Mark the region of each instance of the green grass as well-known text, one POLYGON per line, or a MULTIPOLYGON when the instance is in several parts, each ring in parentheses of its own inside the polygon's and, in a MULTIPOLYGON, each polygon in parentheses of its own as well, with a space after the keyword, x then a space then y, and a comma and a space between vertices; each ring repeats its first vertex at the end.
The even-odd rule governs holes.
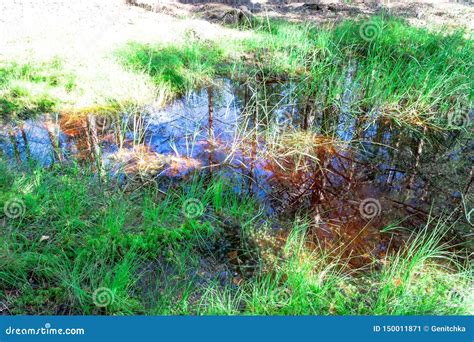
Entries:
POLYGON ((322 249, 309 250, 304 243, 308 225, 302 220, 295 221, 281 253, 266 253, 257 243, 259 237, 271 237, 271 218, 267 217, 265 224, 259 223, 264 216, 254 198, 238 194, 228 181, 218 178, 212 180, 195 177, 177 185, 172 184, 159 190, 155 184, 130 193, 125 193, 110 183, 99 181, 91 172, 75 167, 56 167, 51 170, 37 169, 31 172, 10 169, 1 163, 0 203, 1 207, 15 199, 25 208, 18 218, 4 217, 0 248, 0 298, 11 314, 203 314, 296 315, 319 314, 470 314, 473 310, 469 289, 473 279, 471 274, 459 264, 442 239, 447 227, 441 222, 433 229, 425 228, 410 241, 406 248, 388 255, 380 269, 358 272, 347 267, 347 260, 341 259, 322 249), (251 256, 255 271, 239 284, 230 279, 222 283, 218 275, 227 264, 226 253, 236 248, 251 256), (94 291, 106 287, 114 299, 104 307, 94 305, 94 291), (183 213, 183 203, 196 198, 202 205, 196 217, 183 213), (241 242, 225 249, 229 233, 234 228, 241 242))
POLYGON ((0 277, 3 296, 9 291, 22 288, 21 293, 14 298, 14 313, 27 313, 52 314, 62 310, 66 313, 101 313, 100 309, 94 306, 91 299, 94 291, 101 287, 109 288, 114 294, 114 304, 107 308, 107 313, 122 313, 143 312, 145 303, 136 299, 133 295, 140 272, 147 264, 162 258, 174 257, 174 249, 178 255, 185 252, 187 248, 196 248, 219 237, 223 228, 219 214, 225 209, 215 199, 226 198, 226 218, 242 222, 249 220, 257 205, 238 196, 219 179, 204 185, 204 180, 196 179, 182 185, 169 187, 165 195, 153 187, 131 195, 125 194, 118 189, 112 189, 97 180, 91 172, 82 171, 77 168, 57 168, 51 171, 37 169, 33 172, 11 173, 3 164, 1 170, 1 208, 14 199, 20 201, 24 209, 24 215, 16 219, 6 219, 1 246, 0 277), (202 206, 202 215, 185 217, 182 204, 195 197, 202 206))
POLYGON ((218 46, 210 42, 205 43, 192 41, 180 46, 155 46, 147 44, 131 43, 118 52, 117 55, 124 65, 132 70, 150 75, 152 79, 159 87, 160 91, 164 93, 165 98, 169 100, 176 95, 181 95, 188 91, 202 86, 211 82, 218 74, 219 67, 224 61, 224 51, 218 46))
POLYGON ((0 111, 2 119, 13 118, 26 119, 46 112, 50 112, 56 110, 60 103, 60 97, 59 92, 66 93, 71 92, 75 87, 75 79, 74 75, 66 73, 62 70, 62 63, 58 58, 49 62, 24 62, 20 63, 12 62, 0 62, 0 111))
POLYGON ((413 125, 421 123, 446 127, 448 115, 466 115, 472 105, 473 83, 472 40, 465 38, 462 31, 448 33, 412 27, 401 19, 379 15, 367 21, 346 20, 333 28, 320 27, 307 23, 293 23, 275 20, 260 20, 245 29, 251 33, 248 38, 230 39, 213 42, 190 40, 183 44, 157 45, 130 44, 118 53, 123 64, 131 69, 151 75, 158 87, 166 90, 170 98, 209 83, 217 76, 240 80, 293 79, 298 86, 298 92, 302 101, 321 104, 323 112, 338 110, 344 90, 349 66, 355 66, 354 88, 355 100, 350 107, 353 113, 367 113, 379 108, 383 114, 413 125), (369 37, 363 33, 367 26, 376 33, 369 37))
MULTIPOLYGON (((349 65, 353 62, 356 68, 355 75, 358 101, 353 109, 357 112, 363 112, 378 106, 392 114, 399 112, 406 115, 414 112, 424 117, 434 114, 441 116, 454 109, 469 110, 472 103, 473 77, 472 40, 464 38, 464 32, 460 31, 449 33, 412 27, 401 19, 391 17, 379 16, 366 21, 345 20, 333 28, 319 28, 309 24, 291 24, 287 22, 278 22, 262 23, 257 30, 259 37, 250 41, 251 47, 261 46, 266 60, 261 63, 266 72, 286 73, 291 76, 298 77, 303 81, 303 92, 323 102, 327 108, 337 106, 349 65), (365 34, 364 28, 373 29, 374 35, 365 34)), ((245 42, 244 46, 249 47, 249 42, 245 42)))

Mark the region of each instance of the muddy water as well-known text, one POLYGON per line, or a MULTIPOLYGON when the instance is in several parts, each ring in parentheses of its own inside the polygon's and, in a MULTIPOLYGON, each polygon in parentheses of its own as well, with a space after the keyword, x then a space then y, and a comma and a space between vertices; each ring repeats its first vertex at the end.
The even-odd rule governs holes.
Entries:
POLYGON ((452 214, 451 222, 461 219, 456 225, 457 236, 466 237, 472 234, 472 227, 467 220, 463 200, 472 201, 473 163, 473 142, 460 131, 441 131, 414 124, 400 125, 375 109, 365 114, 351 114, 352 95, 350 87, 342 94, 340 108, 330 113, 320 111, 317 104, 303 103, 294 84, 273 82, 263 85, 244 85, 222 80, 212 86, 192 93, 163 108, 150 105, 137 112, 106 115, 48 114, 36 120, 29 120, 19 125, 2 125, 0 146, 2 153, 13 163, 36 162, 44 166, 75 160, 94 165, 98 173, 115 175, 126 181, 145 182, 156 177, 183 178, 195 170, 212 173, 218 172, 234 179, 237 191, 248 191, 256 194, 269 209, 270 214, 284 218, 302 214, 313 216, 315 229, 312 233, 314 240, 323 241, 335 248, 346 246, 349 253, 369 258, 383 255, 391 243, 397 243, 397 236, 382 233, 385 226, 402 221, 401 225, 413 228, 424 224, 430 215, 452 214))

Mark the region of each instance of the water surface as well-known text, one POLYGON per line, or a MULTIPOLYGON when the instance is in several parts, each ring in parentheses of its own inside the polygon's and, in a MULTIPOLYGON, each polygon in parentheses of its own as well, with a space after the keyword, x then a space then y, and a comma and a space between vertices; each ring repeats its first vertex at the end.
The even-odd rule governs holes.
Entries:
MULTIPOLYGON (((463 216, 463 199, 472 197, 473 163, 473 141, 459 131, 443 131, 415 125, 400 125, 375 108, 366 113, 351 113, 354 85, 349 84, 341 99, 340 109, 329 113, 318 110, 318 103, 304 103, 298 95, 298 87, 290 82, 262 84, 260 88, 220 79, 212 86, 196 91, 161 109, 152 104, 132 113, 102 116, 60 113, 46 114, 38 119, 2 126, 0 149, 11 162, 23 164, 31 160, 47 168, 54 163, 74 160, 94 165, 97 171, 119 177, 123 182, 161 178, 183 179, 196 170, 213 174, 220 173, 234 180, 236 191, 249 191, 259 197, 271 215, 285 218, 309 214, 314 219, 314 237, 334 245, 351 243, 351 251, 368 257, 383 255, 391 242, 395 243, 393 235, 383 233, 383 228, 395 222, 407 227, 421 227, 431 215, 452 214, 452 220, 463 216)), ((472 233, 472 227, 465 220, 456 227, 461 237, 472 233)))

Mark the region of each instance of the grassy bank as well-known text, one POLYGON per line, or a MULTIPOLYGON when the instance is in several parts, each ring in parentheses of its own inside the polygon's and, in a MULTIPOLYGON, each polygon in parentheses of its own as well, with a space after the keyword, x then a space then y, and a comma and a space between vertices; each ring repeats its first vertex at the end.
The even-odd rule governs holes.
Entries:
POLYGON ((178 96, 209 83, 216 77, 227 77, 245 82, 253 80, 293 80, 297 86, 302 102, 309 102, 327 112, 341 109, 342 94, 347 87, 347 76, 351 74, 353 98, 350 110, 355 113, 378 111, 414 126, 426 124, 445 127, 465 120, 472 103, 473 80, 472 40, 465 38, 463 31, 448 33, 412 27, 400 19, 384 16, 377 16, 365 21, 347 20, 333 27, 318 27, 310 23, 292 23, 285 21, 258 19, 234 30, 246 32, 245 38, 232 38, 209 40, 201 38, 192 30, 187 30, 178 44, 164 44, 131 42, 107 56, 108 67, 98 60, 95 68, 82 69, 61 58, 50 62, 32 61, 26 63, 18 61, 5 61, 0 63, 0 92, 2 99, 2 116, 25 118, 41 112, 59 110, 65 107, 78 109, 95 105, 102 106, 111 102, 120 104, 134 102, 141 104, 153 98, 165 103, 178 96))
POLYGON ((304 239, 309 225, 300 218, 286 228, 291 233, 278 245, 271 217, 267 217, 252 197, 235 193, 235 186, 222 179, 205 179, 194 177, 177 185, 159 183, 127 194, 111 183, 99 182, 92 173, 73 167, 58 167, 48 171, 37 169, 32 172, 12 171, 2 164, 0 205, 9 210, 9 217, 3 217, 0 255, 1 301, 9 314, 315 314, 472 314, 471 274, 458 263, 441 238, 448 228, 441 222, 431 222, 400 251, 387 254, 384 260, 376 261, 363 272, 347 267, 348 260, 322 249, 308 247, 304 239))
POLYGON ((352 73, 352 84, 353 100, 350 111, 363 114, 374 110, 410 125, 430 125, 447 127, 457 120, 465 119, 472 104, 473 70, 471 40, 464 38, 462 31, 448 34, 412 27, 400 19, 381 16, 365 21, 348 20, 330 28, 315 27, 311 24, 300 24, 283 21, 255 21, 251 27, 240 28, 252 32, 251 38, 212 42, 191 38, 179 45, 165 45, 131 44, 118 52, 119 59, 130 69, 150 75, 157 86, 167 94, 166 99, 181 94, 210 82, 217 76, 246 81, 292 80, 299 85, 298 92, 302 102, 310 102, 321 107, 321 111, 338 111, 341 107, 342 95, 347 87, 348 74, 352 73))

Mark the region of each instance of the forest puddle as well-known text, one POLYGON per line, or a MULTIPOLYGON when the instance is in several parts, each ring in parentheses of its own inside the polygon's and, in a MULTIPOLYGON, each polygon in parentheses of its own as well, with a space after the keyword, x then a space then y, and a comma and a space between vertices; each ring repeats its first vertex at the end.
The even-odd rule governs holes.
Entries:
MULTIPOLYGON (((99 173, 112 175, 124 183, 144 183, 157 177, 166 177, 178 181, 191 175, 194 170, 223 174, 235 181, 237 192, 246 191, 256 194, 268 208, 269 213, 284 219, 299 214, 312 215, 316 228, 310 234, 309 243, 329 245, 333 249, 344 249, 345 254, 358 257, 356 264, 361 265, 373 258, 382 258, 390 245, 402 243, 394 234, 386 234, 380 229, 396 222, 406 227, 418 227, 426 222, 430 215, 453 214, 453 219, 463 216, 462 201, 472 183, 473 142, 458 131, 444 132, 424 127, 404 126, 376 111, 357 115, 350 111, 351 94, 348 90, 341 98, 340 110, 329 113, 318 111, 317 104, 303 103, 292 83, 269 82, 257 92, 252 91, 252 87, 223 80, 210 87, 194 92, 161 109, 151 105, 132 114, 80 115, 73 113, 47 114, 35 120, 28 120, 21 125, 5 125, 1 127, 0 149, 14 164, 32 160, 46 167, 58 162, 77 160, 81 163, 93 163, 99 173)), ((469 225, 460 226, 460 235, 468 233, 469 225)))

